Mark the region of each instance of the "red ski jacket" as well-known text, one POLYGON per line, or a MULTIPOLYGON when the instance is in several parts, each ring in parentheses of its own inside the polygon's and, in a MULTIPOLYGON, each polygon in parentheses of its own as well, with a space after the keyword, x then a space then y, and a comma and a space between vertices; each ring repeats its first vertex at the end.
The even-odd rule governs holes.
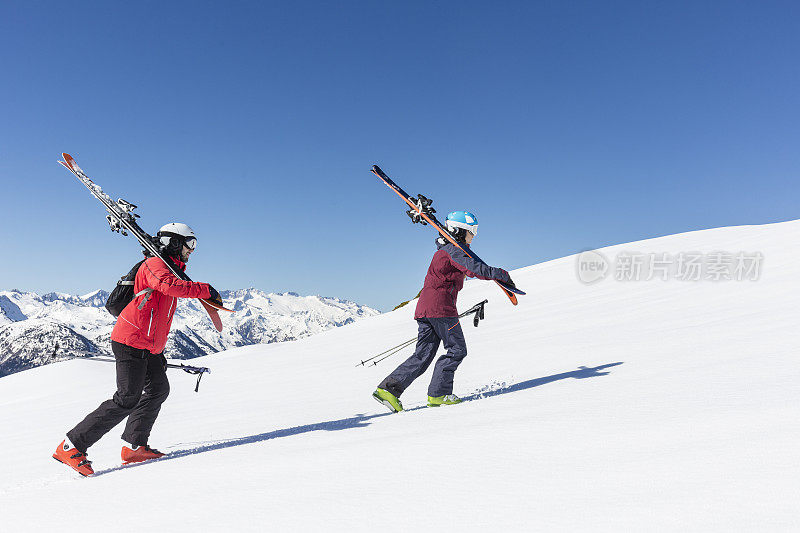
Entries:
MULTIPOLYGON (((124 309, 119 316, 111 335, 111 340, 139 349, 145 349, 156 355, 163 352, 179 297, 192 298, 210 298, 209 284, 182 280, 174 275, 160 258, 152 257, 144 262, 136 273, 134 284, 134 293, 138 294, 147 289, 152 289, 134 298, 124 309)), ((185 264, 177 259, 172 260, 181 271, 185 270, 185 264)))

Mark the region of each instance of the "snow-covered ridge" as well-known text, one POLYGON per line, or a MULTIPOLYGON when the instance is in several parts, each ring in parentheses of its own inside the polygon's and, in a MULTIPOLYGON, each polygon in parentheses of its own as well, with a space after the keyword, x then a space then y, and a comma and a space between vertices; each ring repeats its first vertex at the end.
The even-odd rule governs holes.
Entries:
POLYGON ((414 336, 413 305, 295 342, 237 348, 192 361, 213 369, 196 394, 194 376, 170 371, 171 393, 151 434, 151 443, 170 455, 156 462, 121 467, 119 426, 88 450, 97 477, 85 479, 49 457, 65 432, 114 391, 114 366, 72 360, 0 378, 0 421, 4 429, 0 501, 13 503, 3 508, 2 525, 7 531, 85 531, 86 519, 70 519, 76 508, 107 500, 110 494, 147 494, 147 505, 130 521, 120 520, 120 505, 92 505, 91 524, 97 530, 140 531, 143 526, 170 531, 374 531, 402 519, 402 531, 539 531, 666 532, 799 531, 800 506, 795 492, 800 474, 800 381, 797 299, 800 292, 800 222, 699 231, 601 249, 607 259, 622 252, 665 253, 730 251, 761 252, 765 258, 760 277, 753 281, 616 281, 612 276, 591 285, 578 281, 575 255, 512 271, 513 280, 528 293, 513 307, 492 282, 468 281, 459 296, 460 310, 487 298, 486 319, 475 329, 469 320, 462 322, 469 352, 456 374, 454 392, 470 401, 453 407, 425 408, 430 369, 402 394, 406 413, 390 414, 369 396, 377 384, 412 351, 411 347, 374 367, 354 364, 414 336))
MULTIPOLYGON (((216 331, 202 308, 195 300, 180 299, 166 351, 168 356, 174 358, 192 358, 233 347, 298 339, 363 318, 380 314, 377 310, 338 298, 315 296, 301 296, 295 293, 273 294, 250 288, 220 293, 226 305, 237 312, 223 314, 224 329, 222 333, 216 331)), ((109 354, 109 338, 115 319, 103 308, 109 292, 100 290, 81 296, 53 292, 42 295, 16 290, 0 291, 0 376, 59 360, 69 355, 69 349, 109 354), (61 354, 52 355, 56 342, 62 349, 61 354)))

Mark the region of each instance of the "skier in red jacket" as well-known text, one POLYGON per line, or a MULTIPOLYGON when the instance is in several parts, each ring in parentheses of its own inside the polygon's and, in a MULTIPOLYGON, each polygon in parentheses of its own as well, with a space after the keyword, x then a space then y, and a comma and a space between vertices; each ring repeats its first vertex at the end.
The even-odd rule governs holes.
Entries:
MULTIPOLYGON (((122 311, 111 334, 112 350, 116 360, 117 391, 112 398, 104 402, 70 431, 52 456, 85 476, 94 474, 86 455, 86 450, 127 416, 128 420, 121 437, 131 445, 122 447, 121 455, 124 463, 138 462, 160 457, 165 455, 148 446, 148 438, 161 406, 169 394, 169 385, 166 373, 167 362, 163 352, 174 315, 178 298, 208 298, 221 302, 219 293, 209 284, 182 280, 174 275, 160 257, 149 257, 138 269, 134 283, 135 298, 122 311)), ((195 233, 184 223, 171 223, 162 227, 158 233, 163 255, 182 271, 196 246, 195 233)))

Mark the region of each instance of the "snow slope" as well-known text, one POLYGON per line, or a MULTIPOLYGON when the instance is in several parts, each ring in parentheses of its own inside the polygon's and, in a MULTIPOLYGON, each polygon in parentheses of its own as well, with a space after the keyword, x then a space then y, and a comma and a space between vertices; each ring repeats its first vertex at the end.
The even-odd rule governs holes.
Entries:
POLYGON ((113 366, 81 361, 61 362, 0 379, 1 495, 3 531, 86 529, 124 531, 329 531, 797 531, 800 527, 800 503, 795 493, 800 475, 800 366, 797 361, 800 220, 780 224, 724 228, 670 236, 601 250, 608 258, 621 251, 668 252, 759 251, 765 258, 759 281, 603 281, 587 286, 576 280, 575 256, 516 270, 511 276, 529 293, 514 308, 491 282, 469 281, 460 296, 461 309, 487 297, 486 320, 477 328, 463 320, 470 353, 456 374, 456 392, 473 401, 437 409, 423 408, 430 371, 403 394, 406 413, 389 414, 369 396, 377 383, 401 361, 408 351, 373 367, 354 367, 355 363, 415 335, 413 305, 291 343, 242 347, 192 361, 213 368, 196 395, 191 375, 171 373, 172 393, 154 430, 150 443, 172 455, 156 462, 119 468, 119 427, 89 450, 98 475, 84 480, 49 457, 68 429, 113 392, 113 366))

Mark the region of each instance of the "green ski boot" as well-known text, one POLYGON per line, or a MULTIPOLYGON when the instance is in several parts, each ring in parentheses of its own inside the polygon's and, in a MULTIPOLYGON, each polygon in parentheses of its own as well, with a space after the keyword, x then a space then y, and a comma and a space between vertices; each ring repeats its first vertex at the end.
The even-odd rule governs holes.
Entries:
POLYGON ((460 403, 463 401, 459 397, 454 394, 442 395, 444 396, 434 397, 428 396, 428 407, 437 407, 443 405, 451 405, 460 403))
POLYGON ((394 394, 378 387, 372 395, 377 401, 387 407, 393 412, 400 412, 404 410, 401 402, 394 394))

